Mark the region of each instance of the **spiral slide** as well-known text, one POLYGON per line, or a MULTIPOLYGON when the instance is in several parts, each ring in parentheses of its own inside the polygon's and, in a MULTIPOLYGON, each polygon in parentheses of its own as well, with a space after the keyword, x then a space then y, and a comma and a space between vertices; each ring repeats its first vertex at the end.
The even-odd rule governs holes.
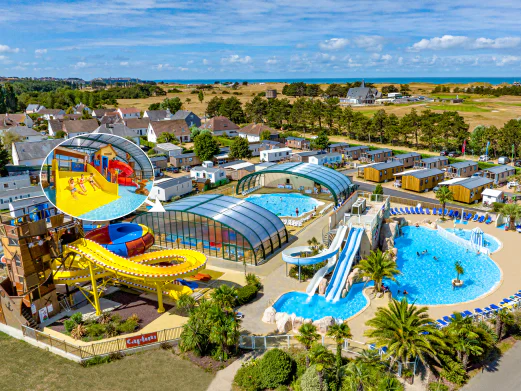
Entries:
POLYGON ((132 181, 131 177, 134 172, 130 165, 121 161, 115 160, 110 160, 109 163, 109 169, 116 169, 120 171, 120 173, 118 176, 118 184, 126 186, 131 186, 138 187, 138 185, 132 181))

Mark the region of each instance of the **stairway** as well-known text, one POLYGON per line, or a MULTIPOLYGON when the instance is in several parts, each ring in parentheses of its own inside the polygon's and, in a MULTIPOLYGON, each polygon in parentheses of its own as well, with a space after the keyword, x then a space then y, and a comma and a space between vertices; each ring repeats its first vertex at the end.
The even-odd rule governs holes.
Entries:
POLYGON ((24 306, 22 306, 21 315, 27 320, 28 324, 28 326, 34 329, 38 329, 38 325, 37 323, 32 316, 30 309, 24 306))

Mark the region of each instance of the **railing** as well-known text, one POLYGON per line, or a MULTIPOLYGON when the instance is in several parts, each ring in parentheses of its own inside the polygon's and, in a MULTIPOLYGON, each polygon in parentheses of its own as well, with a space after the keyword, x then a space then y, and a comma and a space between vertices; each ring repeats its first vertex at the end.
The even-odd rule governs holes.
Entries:
POLYGON ((179 340, 182 331, 182 327, 161 330, 156 332, 136 335, 132 335, 102 342, 98 342, 82 346, 73 344, 26 326, 22 326, 22 331, 24 336, 30 338, 54 348, 77 357, 83 360, 98 356, 107 355, 113 353, 139 349, 139 348, 156 345, 167 342, 173 342, 179 340), (138 342, 131 342, 129 347, 129 340, 138 342))
POLYGON ((440 236, 469 250, 474 251, 478 251, 484 254, 489 254, 489 249, 486 248, 473 243, 450 232, 443 228, 438 225, 438 232, 440 236))

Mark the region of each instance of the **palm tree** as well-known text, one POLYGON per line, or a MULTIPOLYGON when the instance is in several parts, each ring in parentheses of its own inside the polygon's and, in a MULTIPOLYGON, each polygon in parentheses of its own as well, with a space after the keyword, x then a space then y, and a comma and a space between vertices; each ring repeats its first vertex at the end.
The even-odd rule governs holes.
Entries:
POLYGON ((315 343, 311 349, 309 353, 311 363, 316 364, 316 367, 319 380, 319 387, 320 391, 324 390, 323 389, 323 372, 326 367, 332 366, 335 360, 334 356, 327 348, 320 344, 315 343))
POLYGON ((214 290, 210 295, 214 302, 218 304, 223 309, 231 310, 235 304, 237 296, 237 289, 224 284, 214 290))
POLYGON ((507 309, 503 308, 496 313, 495 322, 496 320, 496 330, 495 330, 498 340, 501 340, 504 332, 504 325, 509 325, 513 323, 513 317, 512 315, 507 309))
POLYGON ((445 215, 445 207, 447 202, 453 201, 453 192, 446 186, 441 186, 436 192, 436 198, 442 205, 442 219, 444 219, 445 215))
POLYGON ((450 340, 452 345, 456 351, 458 360, 462 363, 465 369, 467 368, 470 355, 480 355, 483 353, 483 349, 480 345, 480 335, 476 332, 477 326, 472 322, 472 318, 468 317, 463 317, 461 313, 455 312, 452 317, 452 321, 446 329, 445 327, 445 331, 450 340))
POLYGON ((190 295, 186 293, 180 295, 176 303, 177 308, 188 313, 192 311, 196 304, 196 300, 190 295))
POLYGON ((394 299, 389 303, 387 308, 383 307, 378 308, 374 317, 365 323, 371 328, 364 333, 369 339, 379 347, 386 346, 388 349, 384 356, 386 359, 391 357, 391 367, 397 359, 405 362, 418 357, 422 363, 426 364, 427 358, 432 358, 436 359, 436 354, 435 345, 444 346, 445 344, 442 338, 443 334, 434 325, 435 321, 428 317, 427 307, 418 308, 413 304, 409 305, 405 297, 400 302, 394 299))
POLYGON ((456 282, 460 283, 458 282, 460 282, 459 276, 464 274, 464 269, 460 262, 461 261, 456 261, 455 264, 455 270, 457 274, 457 277, 456 282))
POLYGON ((394 276, 402 273, 397 268, 396 263, 392 260, 387 252, 383 253, 378 249, 376 252, 372 251, 368 257, 360 262, 358 266, 361 277, 367 277, 374 282, 376 291, 379 292, 381 291, 382 282, 384 278, 396 281, 394 276))
POLYGON ((311 255, 313 256, 317 255, 320 251, 322 251, 324 247, 316 238, 317 237, 312 237, 311 239, 307 241, 308 244, 311 250, 311 255))
POLYGON ((515 230, 516 228, 515 224, 515 220, 520 217, 521 217, 521 208, 516 204, 505 204, 501 209, 501 213, 509 217, 509 230, 515 230))
POLYGON ((327 332, 327 335, 335 339, 336 347, 336 362, 337 376, 337 380, 338 386, 340 383, 340 369, 342 365, 342 345, 345 339, 351 338, 352 336, 350 329, 347 323, 343 323, 339 324, 335 324, 330 327, 327 332))
MULTIPOLYGON (((313 344, 321 337, 317 332, 316 326, 310 323, 305 323, 298 330, 299 334, 295 337, 305 348, 309 352, 313 344)), ((309 367, 310 361, 309 353, 306 357, 306 366, 309 367)))

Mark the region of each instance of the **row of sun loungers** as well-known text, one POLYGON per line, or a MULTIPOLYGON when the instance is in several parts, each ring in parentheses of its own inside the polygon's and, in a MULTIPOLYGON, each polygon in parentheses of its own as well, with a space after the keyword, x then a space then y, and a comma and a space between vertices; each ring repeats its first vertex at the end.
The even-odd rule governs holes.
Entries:
MULTIPOLYGON (((428 208, 423 209, 422 207, 406 207, 404 208, 390 208, 391 215, 411 214, 426 215, 437 215, 441 216, 444 215, 450 218, 454 218, 455 219, 460 218, 460 213, 456 210, 445 209, 445 214, 441 208, 433 208, 432 211, 428 208)), ((473 212, 463 212, 462 220, 490 224, 494 221, 492 219, 489 215, 486 219, 485 215, 480 215, 477 213, 473 214, 473 212)))
MULTIPOLYGON (((461 312, 462 317, 468 317, 479 318, 484 319, 493 317, 499 310, 506 309, 511 311, 521 305, 521 290, 508 298, 504 298, 498 305, 494 304, 490 304, 488 307, 480 308, 475 308, 473 312, 468 310, 461 312)), ((453 315, 444 317, 436 320, 437 326, 441 328, 448 326, 452 321, 455 317, 454 313, 453 315)))

